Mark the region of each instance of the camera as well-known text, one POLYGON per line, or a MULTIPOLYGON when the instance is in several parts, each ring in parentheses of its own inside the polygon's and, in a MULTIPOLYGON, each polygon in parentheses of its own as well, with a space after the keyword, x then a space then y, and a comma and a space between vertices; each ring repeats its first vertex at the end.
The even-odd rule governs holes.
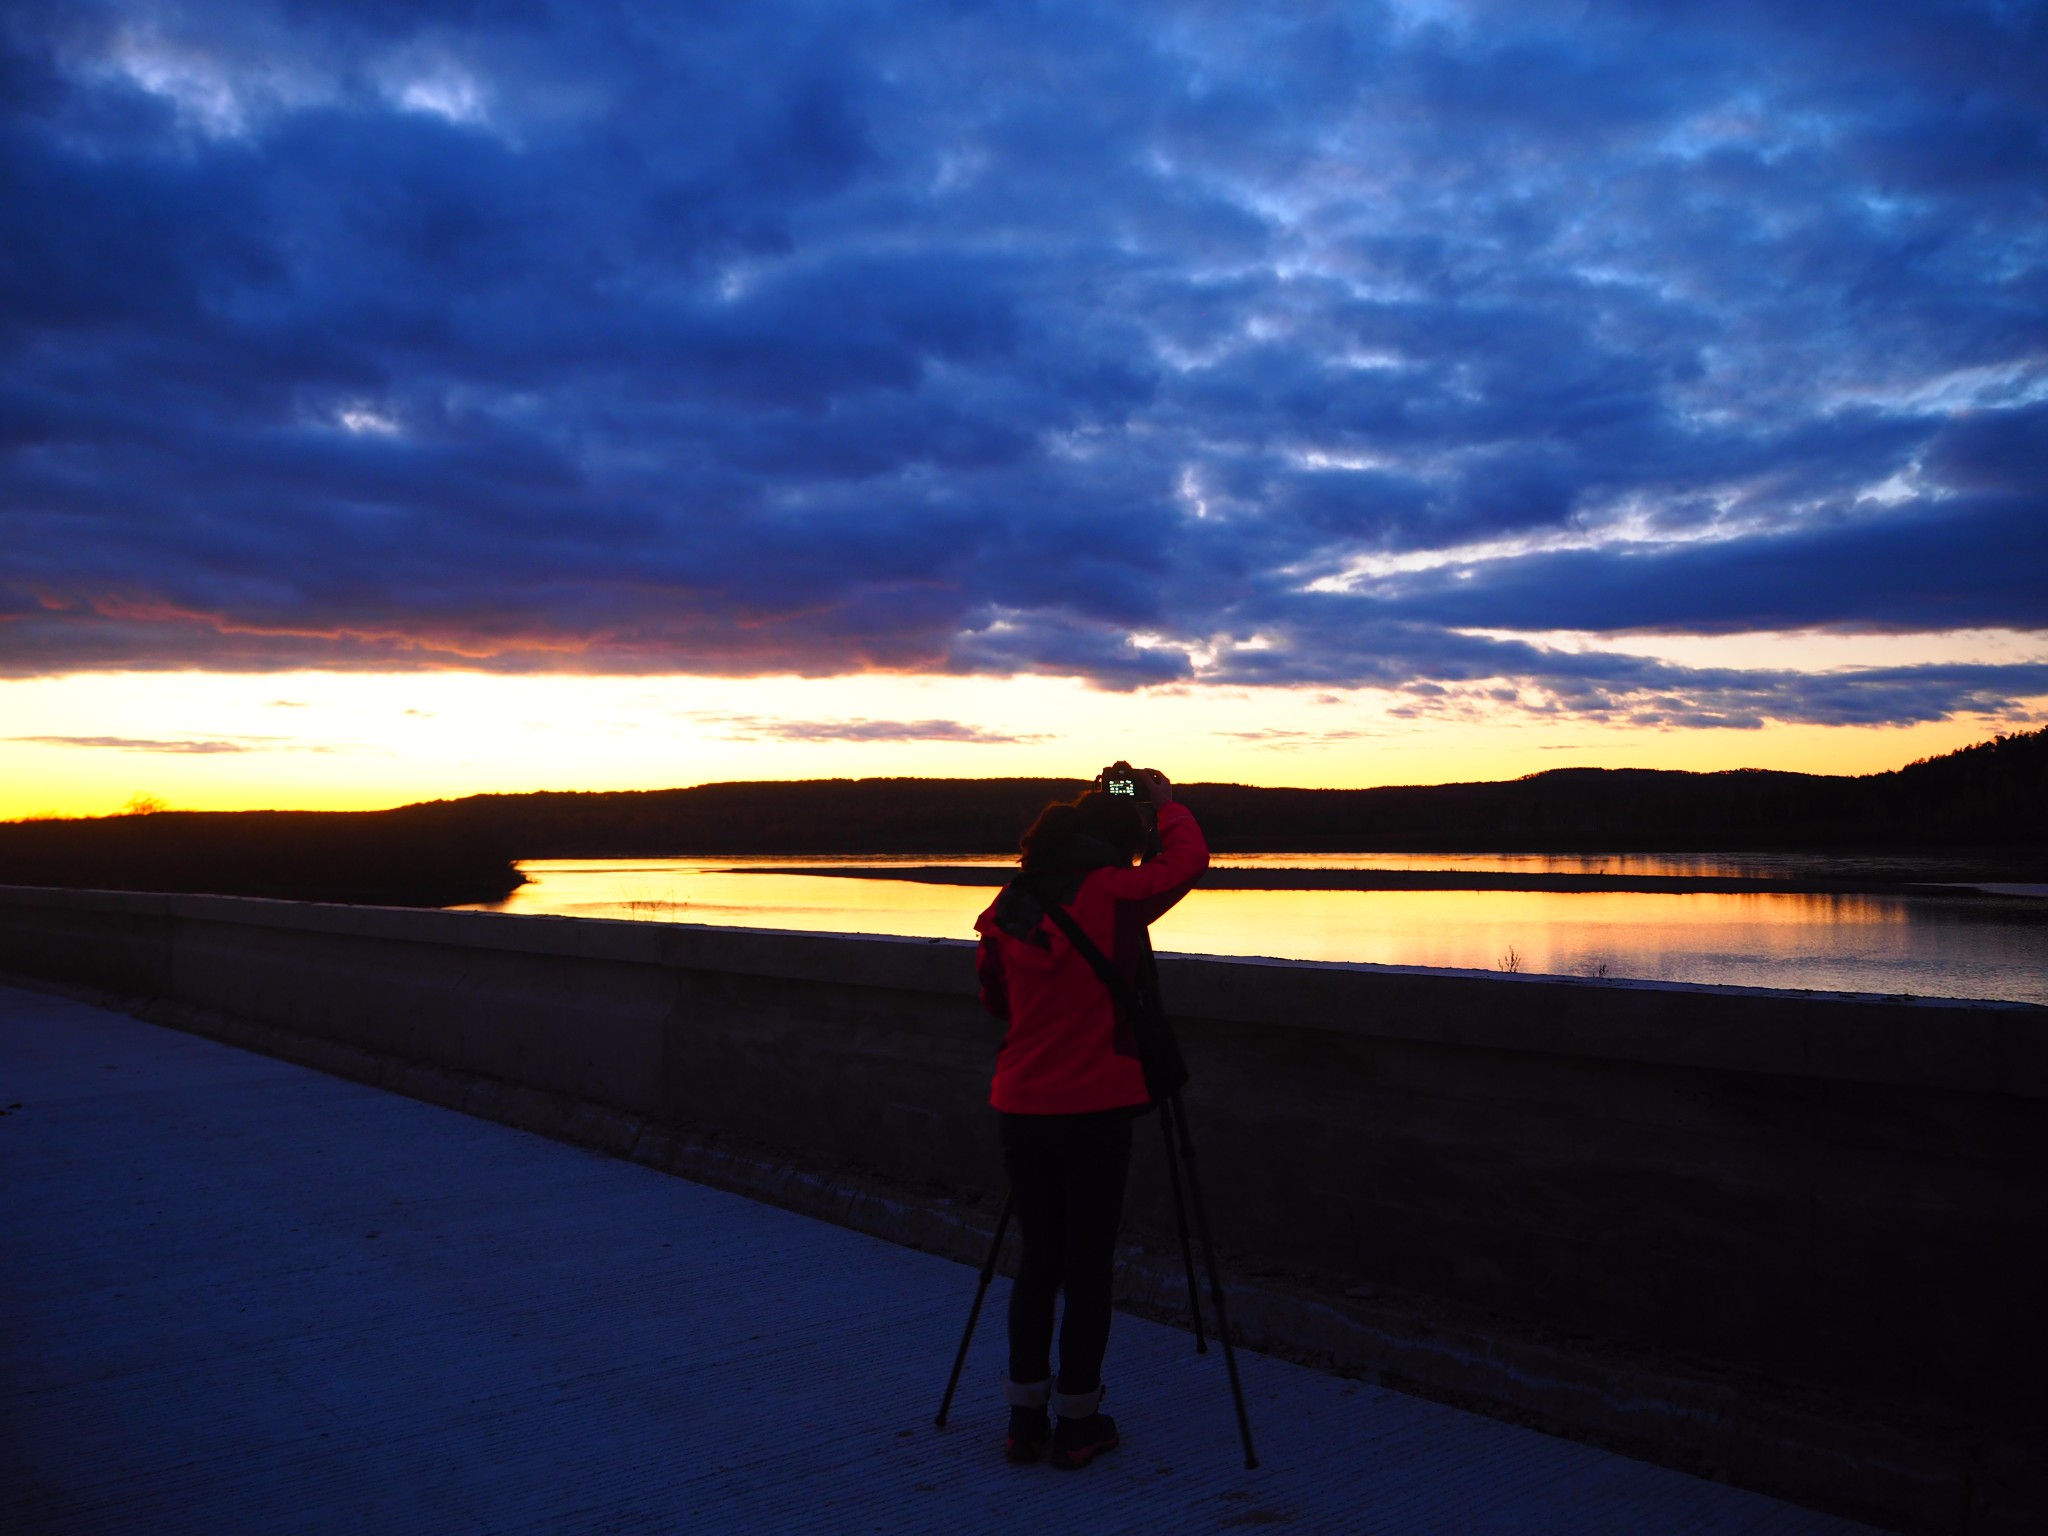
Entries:
POLYGON ((1118 799, 1127 799, 1138 805, 1148 805, 1151 801, 1150 786, 1128 762, 1120 761, 1102 770, 1097 779, 1097 784, 1105 794, 1118 799))

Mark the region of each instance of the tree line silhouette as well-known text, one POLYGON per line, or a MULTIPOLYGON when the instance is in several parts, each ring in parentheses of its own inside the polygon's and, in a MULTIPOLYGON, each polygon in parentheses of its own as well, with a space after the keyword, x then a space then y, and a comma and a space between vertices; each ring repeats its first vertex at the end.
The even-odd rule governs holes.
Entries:
MULTIPOLYGON (((497 900, 520 884, 515 859, 773 853, 998 853, 1014 851, 1020 833, 1046 801, 1080 793, 1086 779, 895 779, 725 783, 657 791, 483 795, 372 812, 153 812, 98 818, 33 820, 0 825, 0 883, 224 894, 428 907, 497 900)), ((1993 739, 1889 772, 1853 777, 1747 770, 1709 773, 1568 767, 1501 782, 1346 790, 1192 784, 1178 788, 1219 852, 1418 851, 1949 851, 2007 879, 2037 878, 2048 861, 2048 728, 1993 739)))

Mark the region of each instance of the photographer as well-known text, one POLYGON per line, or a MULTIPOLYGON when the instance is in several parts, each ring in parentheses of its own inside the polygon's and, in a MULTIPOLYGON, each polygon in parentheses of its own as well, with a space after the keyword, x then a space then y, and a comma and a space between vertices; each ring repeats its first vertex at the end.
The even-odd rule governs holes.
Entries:
POLYGON ((1011 1411, 1006 1453, 1012 1461, 1035 1461, 1050 1441, 1052 1465, 1077 1469, 1120 1443, 1113 1420, 1100 1413, 1102 1363, 1110 1327, 1112 1270, 1135 1118, 1153 1102, 1139 1050, 1141 1019, 1133 1019, 1045 907, 1055 901, 1139 996, 1151 997, 1154 974, 1147 926, 1184 896, 1208 865, 1208 848, 1191 812, 1175 802, 1165 775, 1119 763, 1075 802, 1048 804, 1022 840, 1021 872, 977 921, 983 1005, 1008 1024, 990 1090, 1022 1238, 1022 1253, 1009 1308, 1010 1362, 1003 1386, 1011 1411), (1057 1384, 1050 1366, 1055 1296, 1066 1293, 1057 1384))

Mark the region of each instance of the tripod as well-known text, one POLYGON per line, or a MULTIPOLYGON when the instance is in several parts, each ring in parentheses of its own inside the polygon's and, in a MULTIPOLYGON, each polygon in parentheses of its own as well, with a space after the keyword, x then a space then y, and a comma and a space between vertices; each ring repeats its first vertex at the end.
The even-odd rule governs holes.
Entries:
MULTIPOLYGON (((1178 1091, 1160 1101, 1161 1123, 1198 1354, 1207 1352, 1187 1217, 1187 1203, 1193 1203, 1196 1233, 1200 1241, 1232 1398, 1247 1470, 1258 1466, 1228 1323, 1225 1296, 1214 1254, 1205 1206, 1195 1167, 1194 1148, 1178 1091)), ((1014 1192, 1006 1193, 942 1401, 933 1423, 944 1427, 987 1292, 991 1285, 1014 1206, 1014 1192)))

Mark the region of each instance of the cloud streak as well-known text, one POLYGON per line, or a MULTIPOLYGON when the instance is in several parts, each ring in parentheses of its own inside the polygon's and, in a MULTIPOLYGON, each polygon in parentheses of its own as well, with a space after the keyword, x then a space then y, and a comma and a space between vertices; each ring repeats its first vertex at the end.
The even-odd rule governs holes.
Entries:
POLYGON ((882 720, 806 721, 732 715, 701 715, 697 718, 720 729, 729 739, 757 741, 883 743, 917 742, 974 745, 1009 745, 1049 739, 1043 735, 1006 733, 949 720, 897 721, 882 720))
POLYGON ((39 745, 152 753, 207 755, 244 753, 263 749, 247 742, 215 739, 154 739, 107 736, 32 736, 10 736, 8 740, 39 745))
POLYGON ((835 13, 781 0, 662 16, 608 4, 487 7, 88 2, 14 7, 0 31, 0 676, 165 667, 836 675, 864 671, 1076 674, 1109 689, 1200 682, 1405 688, 1415 709, 1511 688, 1518 706, 1660 722, 1938 718, 2039 696, 2038 669, 1738 675, 1581 658, 1463 632, 2048 629, 2048 116, 2031 61, 2048 51, 2041 5, 1673 6, 1660 15, 1455 2, 1417 17, 1369 7, 1256 16, 1164 2, 1015 9, 915 4, 835 13))
POLYGON ((255 736, 224 738, 139 738, 104 735, 15 735, 5 740, 35 745, 148 753, 194 755, 236 754, 274 751, 330 753, 347 749, 331 745, 298 743, 282 738, 255 736))

